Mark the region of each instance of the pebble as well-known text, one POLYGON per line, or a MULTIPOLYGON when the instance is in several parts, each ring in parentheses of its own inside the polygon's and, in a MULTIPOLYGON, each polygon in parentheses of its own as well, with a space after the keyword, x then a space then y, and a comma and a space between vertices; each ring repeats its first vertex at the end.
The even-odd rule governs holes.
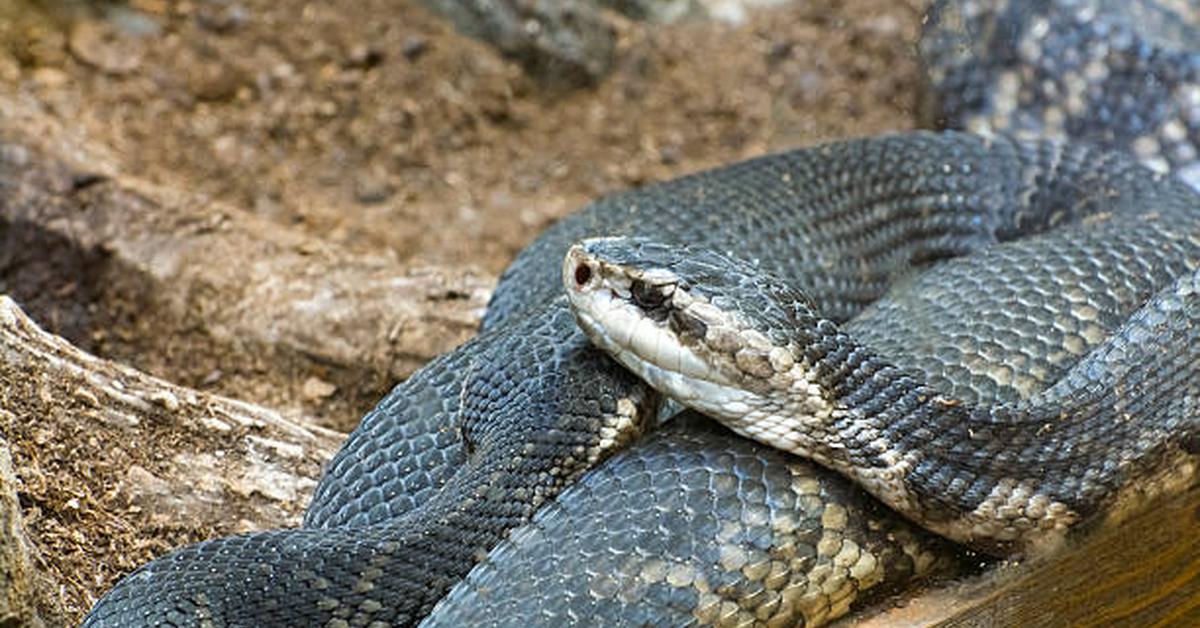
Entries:
POLYGON ((68 48, 77 59, 106 73, 116 75, 127 74, 134 71, 140 66, 143 55, 142 44, 135 38, 123 36, 109 23, 93 21, 82 21, 75 24, 70 33, 68 40, 68 48))
POLYGON ((203 101, 224 101, 232 99, 237 93, 243 82, 241 75, 232 68, 222 63, 214 62, 200 62, 187 67, 187 84, 189 92, 197 99, 203 101))
POLYGON ((338 386, 314 376, 311 376, 303 382, 301 393, 304 399, 311 401, 315 401, 328 398, 336 392, 338 386))
MULTIPOLYGON (((369 69, 378 66, 383 60, 384 56, 382 52, 375 48, 364 44, 357 44, 350 50, 345 66, 352 68, 356 68, 369 69)), ((407 51, 405 55, 407 58, 407 51)))
POLYGON ((33 70, 31 77, 34 83, 40 86, 53 88, 62 86, 68 82, 69 76, 63 71, 56 68, 48 67, 40 67, 33 70))
POLYGON ((195 19, 201 27, 213 32, 223 34, 233 31, 245 24, 249 17, 248 11, 239 2, 224 4, 209 3, 201 5, 195 15, 195 19))
POLYGON ((395 190, 385 179, 371 175, 362 175, 356 179, 354 192, 356 200, 362 204, 374 204, 384 202, 394 194, 395 190))
POLYGON ((402 46, 402 55, 409 61, 415 61, 425 54, 430 48, 428 40, 423 37, 417 36, 411 36, 406 38, 402 46))

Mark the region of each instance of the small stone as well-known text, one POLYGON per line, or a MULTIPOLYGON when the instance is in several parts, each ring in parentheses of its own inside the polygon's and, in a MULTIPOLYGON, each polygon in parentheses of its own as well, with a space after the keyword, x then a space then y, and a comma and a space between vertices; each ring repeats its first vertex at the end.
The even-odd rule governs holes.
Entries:
POLYGON ((315 401, 328 398, 336 392, 338 386, 314 376, 311 376, 303 382, 301 394, 307 401, 315 401))
POLYGON ((106 20, 112 24, 123 35, 137 38, 156 37, 162 34, 162 25, 150 15, 134 8, 115 7, 110 11, 106 13, 106 20))
POLYGON ((409 61, 415 61, 425 54, 429 48, 428 40, 423 37, 417 36, 411 36, 406 38, 402 46, 402 55, 409 61))
POLYGON ((350 68, 354 68, 369 69, 378 66, 383 60, 384 56, 382 52, 372 47, 365 44, 357 44, 349 52, 345 65, 350 68))
POLYGON ((77 23, 71 31, 68 42, 68 48, 77 59, 106 73, 115 75, 131 73, 140 66, 143 54, 142 46, 136 38, 122 36, 112 25, 105 22, 82 21, 77 23))
POLYGON ((356 180, 354 193, 357 201, 362 204, 375 204, 384 202, 394 194, 395 190, 385 179, 369 175, 363 175, 356 180))
POLYGON ((202 386, 210 386, 214 385, 221 380, 224 374, 220 369, 213 369, 207 374, 202 381, 202 386))
POLYGON ((682 155, 680 148, 674 145, 669 145, 663 147, 658 150, 659 161, 664 165, 674 165, 680 162, 682 155))
POLYGON ((14 168, 21 168, 26 166, 30 160, 29 150, 24 146, 13 144, 4 144, 0 143, 0 162, 14 168))
POLYGON ((196 99, 203 101, 224 101, 232 99, 237 93, 243 82, 241 75, 232 68, 219 62, 202 62, 187 67, 187 83, 189 91, 196 99))
POLYGON ((248 12, 241 4, 235 3, 217 5, 210 3, 201 5, 194 17, 199 25, 207 30, 218 33, 226 33, 241 27, 248 20, 248 12))

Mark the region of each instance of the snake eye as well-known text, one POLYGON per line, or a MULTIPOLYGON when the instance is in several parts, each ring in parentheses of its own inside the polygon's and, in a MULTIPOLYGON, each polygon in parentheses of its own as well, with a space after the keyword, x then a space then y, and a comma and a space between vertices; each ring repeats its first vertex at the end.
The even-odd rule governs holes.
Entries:
POLYGON ((582 263, 575 267, 574 278, 577 286, 581 287, 587 284, 592 276, 592 271, 589 265, 582 263))
POLYGON ((665 299, 663 293, 657 287, 653 286, 642 280, 634 280, 631 285, 630 291, 634 302, 640 307, 644 309, 655 309, 661 306, 665 299))

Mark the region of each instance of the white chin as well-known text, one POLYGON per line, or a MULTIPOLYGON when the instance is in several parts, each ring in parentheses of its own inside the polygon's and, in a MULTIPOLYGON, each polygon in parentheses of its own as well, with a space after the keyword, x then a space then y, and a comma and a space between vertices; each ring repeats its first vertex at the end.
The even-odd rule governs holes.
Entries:
POLYGON ((755 406, 756 395, 732 386, 718 371, 707 364, 689 348, 679 343, 673 334, 635 310, 632 306, 605 293, 591 293, 586 295, 571 295, 576 302, 576 313, 581 327, 592 341, 661 393, 711 416, 736 420, 743 417, 755 406))

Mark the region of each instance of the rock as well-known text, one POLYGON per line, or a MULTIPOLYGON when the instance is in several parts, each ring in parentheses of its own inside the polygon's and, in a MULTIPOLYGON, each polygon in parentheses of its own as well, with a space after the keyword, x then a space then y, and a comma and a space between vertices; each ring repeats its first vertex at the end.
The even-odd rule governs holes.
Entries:
POLYGON ((406 38, 403 44, 402 51, 403 56, 410 62, 415 61, 425 54, 429 48, 429 43, 427 39, 419 36, 411 36, 406 38))
POLYGON ((532 76, 549 87, 572 88, 596 84, 608 74, 614 62, 616 32, 603 10, 612 10, 633 19, 657 22, 671 22, 687 18, 720 20, 736 24, 744 21, 752 8, 785 4, 793 0, 420 0, 423 4, 451 21, 459 31, 489 43, 506 56, 516 61, 532 76))
POLYGON ((395 188, 389 183, 385 177, 363 173, 355 179, 355 197, 358 202, 365 205, 383 203, 395 193, 395 188))
POLYGON ((596 4, 610 8, 634 19, 665 23, 688 19, 714 19, 736 24, 744 22, 750 11, 756 8, 781 5, 795 0, 596 0, 596 4))
MULTIPOLYGON (((349 68, 369 69, 377 66, 383 61, 384 57, 383 53, 377 49, 366 44, 360 43, 351 48, 349 52, 348 57, 344 65, 349 68)), ((406 57, 410 57, 408 49, 409 44, 407 40, 403 52, 406 57)))
POLYGON ((198 100, 218 102, 232 99, 246 82, 242 74, 227 64, 215 61, 208 62, 198 62, 188 65, 186 70, 188 91, 198 100))
POLYGON ((72 27, 68 41, 69 50, 77 59, 106 73, 116 75, 131 73, 139 67, 144 52, 141 43, 137 38, 124 35, 112 23, 88 20, 78 22, 72 27))
POLYGON ((306 399, 313 400, 318 400, 328 398, 336 392, 337 386, 313 375, 305 380, 302 386, 302 393, 306 399))
POLYGON ((33 70, 32 75, 32 79, 34 83, 40 86, 51 88, 55 88, 63 86, 70 80, 68 75, 60 69, 49 67, 40 67, 33 70))
POLYGON ((696 0, 599 0, 598 4, 619 12, 632 19, 659 22, 672 22, 687 16, 696 9, 696 0))
POLYGON ((140 11, 114 9, 108 13, 108 20, 123 33, 136 37, 156 37, 162 34, 162 26, 150 16, 140 11))
POLYGON ((460 32, 492 44, 503 54, 519 63, 530 75, 551 87, 570 88, 592 85, 600 81, 610 70, 614 59, 615 29, 587 0, 420 0, 423 4, 451 21, 460 32))
POLYGON ((249 19, 249 12, 239 2, 211 1, 202 3, 198 8, 195 15, 195 19, 200 26, 213 32, 224 34, 232 31, 242 26, 249 19))

